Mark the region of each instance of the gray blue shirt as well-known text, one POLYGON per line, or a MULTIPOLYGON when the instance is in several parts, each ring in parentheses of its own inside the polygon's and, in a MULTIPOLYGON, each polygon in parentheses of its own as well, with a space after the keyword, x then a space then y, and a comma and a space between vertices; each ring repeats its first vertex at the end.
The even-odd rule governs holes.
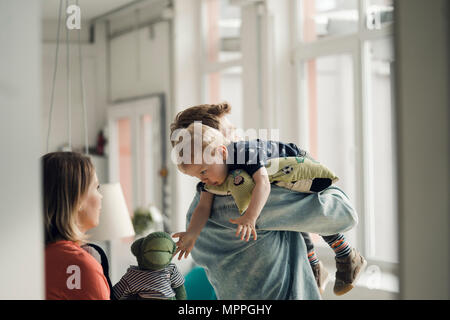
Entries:
MULTIPOLYGON (((273 185, 268 200, 259 217, 256 224, 258 239, 247 242, 235 237, 236 225, 229 222, 230 218, 237 219, 240 215, 232 196, 215 196, 210 217, 201 232, 191 253, 195 262, 204 268, 210 282, 214 288, 218 299, 252 299, 257 300, 272 299, 286 300, 321 299, 307 256, 306 246, 300 232, 310 232, 327 235, 345 232, 355 226, 358 220, 356 212, 345 193, 334 185, 318 193, 309 194, 296 192, 273 185)), ((198 191, 187 213, 187 225, 201 195, 198 191)))

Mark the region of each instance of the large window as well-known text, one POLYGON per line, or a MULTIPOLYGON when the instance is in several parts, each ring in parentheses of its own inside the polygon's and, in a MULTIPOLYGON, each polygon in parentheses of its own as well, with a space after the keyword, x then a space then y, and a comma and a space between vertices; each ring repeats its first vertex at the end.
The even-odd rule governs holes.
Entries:
MULTIPOLYGON (((357 209, 360 220, 358 226, 348 235, 354 245, 358 247, 370 262, 378 267, 394 270, 398 261, 396 189, 395 170, 395 142, 393 123, 393 66, 394 62, 392 37, 393 9, 392 0, 295 0, 295 27, 297 31, 295 53, 298 75, 298 106, 301 112, 299 140, 304 141, 314 157, 334 170, 340 178, 337 185, 343 189, 357 209)), ((325 245, 317 237, 318 246, 325 245)))
POLYGON ((338 35, 342 35, 356 33, 358 29, 358 5, 357 0, 305 0, 300 1, 299 14, 300 27, 298 35, 300 41, 311 42, 338 35))
POLYGON ((208 62, 212 63, 232 61, 241 58, 240 41, 241 14, 240 7, 231 5, 230 0, 204 0, 203 11, 203 26, 205 41, 205 45, 204 47, 208 62))
POLYGON ((133 212, 133 197, 132 174, 132 152, 131 148, 132 144, 131 137, 131 122, 130 118, 126 117, 121 117, 115 120, 115 126, 117 138, 117 144, 118 146, 116 155, 118 162, 118 180, 120 181, 126 202, 128 210, 130 214, 133 212))
POLYGON ((242 103, 242 67, 237 66, 222 70, 222 71, 205 75, 204 80, 204 85, 205 93, 204 98, 206 103, 210 103, 219 102, 226 99, 232 106, 232 112, 228 119, 238 128, 242 128, 243 124, 242 103))
MULTIPOLYGON (((338 174, 339 178, 337 185, 342 188, 351 199, 357 199, 356 180, 357 175, 355 151, 355 135, 356 131, 354 101, 354 84, 353 59, 351 54, 346 53, 319 57, 303 61, 300 67, 301 76, 306 87, 302 96, 303 104, 307 107, 308 113, 309 152, 316 159, 338 174)), ((352 243, 357 242, 356 234, 353 229, 348 236, 352 238, 352 243)), ((322 246, 326 246, 325 242, 319 242, 322 246)))
POLYGON ((241 36, 241 7, 231 4, 231 0, 203 0, 202 5, 203 57, 202 62, 203 91, 202 98, 204 103, 215 103, 226 101, 230 103, 232 107, 232 113, 230 119, 236 127, 242 127, 242 69, 241 36))

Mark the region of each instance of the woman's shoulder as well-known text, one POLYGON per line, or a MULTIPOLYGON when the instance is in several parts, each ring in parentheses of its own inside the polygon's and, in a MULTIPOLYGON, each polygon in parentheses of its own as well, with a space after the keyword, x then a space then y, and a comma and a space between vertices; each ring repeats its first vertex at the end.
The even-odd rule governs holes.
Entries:
POLYGON ((102 267, 98 261, 75 242, 63 240, 48 244, 45 249, 46 290, 46 295, 47 299, 109 299, 110 292, 108 283, 103 273, 102 267))
POLYGON ((48 244, 45 249, 46 260, 55 260, 71 262, 76 263, 81 266, 94 268, 96 269, 101 266, 95 258, 85 250, 78 244, 72 241, 65 240, 61 240, 48 244))
POLYGON ((53 242, 46 245, 45 248, 46 253, 52 253, 54 252, 60 254, 81 254, 86 251, 84 251, 79 244, 73 241, 65 240, 60 240, 53 242))

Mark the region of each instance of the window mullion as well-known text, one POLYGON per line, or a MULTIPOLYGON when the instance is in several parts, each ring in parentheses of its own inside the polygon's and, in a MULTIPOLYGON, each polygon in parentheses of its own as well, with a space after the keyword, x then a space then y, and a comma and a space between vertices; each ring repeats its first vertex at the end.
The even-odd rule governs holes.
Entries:
MULTIPOLYGON (((364 88, 362 64, 363 59, 360 46, 361 46, 360 41, 358 40, 352 51, 353 65, 354 74, 353 75, 354 104, 355 122, 355 135, 354 139, 355 147, 356 171, 356 185, 365 186, 364 165, 364 114, 362 109, 364 96, 362 88, 364 88)), ((365 227, 367 221, 365 211, 366 196, 364 188, 356 188, 357 191, 356 196, 357 197, 355 205, 356 209, 359 214, 359 220, 356 237, 359 249, 364 256, 367 252, 365 227)))
POLYGON ((393 32, 392 24, 385 26, 378 30, 368 30, 366 26, 366 16, 368 0, 359 1, 359 15, 360 19, 358 33, 358 58, 357 67, 358 71, 355 89, 359 91, 357 104, 360 113, 358 118, 360 122, 359 156, 361 168, 360 173, 360 181, 362 186, 361 203, 361 226, 359 229, 358 239, 362 245, 362 249, 367 259, 371 261, 378 262, 375 258, 375 246, 376 242, 374 209, 375 203, 373 186, 374 176, 374 167, 373 161, 374 157, 372 124, 370 120, 373 117, 370 97, 371 83, 370 73, 371 67, 370 55, 368 41, 378 39, 389 37, 393 32))
POLYGON ((140 173, 139 171, 140 161, 139 157, 140 151, 138 147, 139 145, 139 125, 138 116, 134 107, 131 117, 131 142, 132 172, 132 191, 133 189, 132 196, 133 194, 132 200, 133 208, 130 210, 134 211, 137 206, 139 206, 140 200, 140 194, 139 190, 140 180, 140 173))
POLYGON ((309 60, 317 57, 330 55, 339 54, 352 51, 352 49, 356 44, 358 40, 358 34, 353 34, 351 35, 341 36, 337 37, 329 38, 314 42, 306 43, 299 42, 295 50, 295 56, 297 60, 309 60))
POLYGON ((370 74, 370 55, 368 45, 365 41, 361 41, 360 44, 361 66, 361 93, 362 97, 361 101, 362 123, 363 128, 362 135, 362 156, 364 201, 363 206, 364 222, 365 242, 366 256, 373 256, 375 252, 375 242, 374 199, 373 186, 374 176, 373 163, 374 155, 373 148, 372 125, 370 120, 373 116, 371 102, 369 98, 371 96, 370 91, 370 83, 371 79, 370 74))
POLYGON ((360 36, 366 29, 366 15, 368 4, 368 0, 359 0, 358 3, 358 11, 359 15, 358 26, 358 32, 360 36))
POLYGON ((242 66, 242 59, 240 58, 241 59, 236 59, 224 62, 214 62, 204 63, 202 73, 205 74, 214 73, 222 71, 233 67, 237 67, 242 66))
POLYGON ((394 31, 393 23, 389 23, 391 24, 381 26, 381 29, 375 30, 367 30, 367 28, 363 29, 360 33, 360 39, 363 40, 374 40, 389 37, 393 35, 394 31))
POLYGON ((393 34, 393 23, 385 24, 387 25, 382 25, 380 29, 373 30, 369 30, 366 23, 367 13, 368 6, 369 0, 360 0, 358 3, 359 16, 358 33, 361 40, 372 40, 387 37, 393 34))

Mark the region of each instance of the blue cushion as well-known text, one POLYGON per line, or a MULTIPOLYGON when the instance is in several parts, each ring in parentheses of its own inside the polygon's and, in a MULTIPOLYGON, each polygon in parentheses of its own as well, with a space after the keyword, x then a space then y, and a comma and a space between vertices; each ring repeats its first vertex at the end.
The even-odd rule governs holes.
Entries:
POLYGON ((196 266, 186 275, 185 280, 185 287, 187 295, 187 300, 217 300, 215 292, 208 279, 206 273, 204 269, 198 266, 196 266))

